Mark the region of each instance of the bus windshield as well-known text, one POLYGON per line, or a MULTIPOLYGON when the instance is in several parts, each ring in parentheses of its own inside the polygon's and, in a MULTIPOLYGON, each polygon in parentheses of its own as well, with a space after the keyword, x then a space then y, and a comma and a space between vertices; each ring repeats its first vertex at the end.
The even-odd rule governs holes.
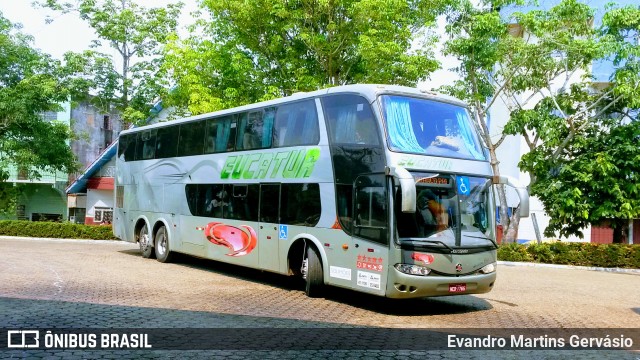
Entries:
POLYGON ((480 144, 479 140, 468 113, 466 109, 460 106, 437 101, 399 96, 386 95, 381 97, 384 116, 386 121, 389 144, 392 151, 477 160, 486 160, 486 156, 480 144))
POLYGON ((399 188, 396 189, 395 213, 398 235, 401 242, 431 243, 435 246, 458 247, 492 246, 493 232, 490 223, 490 190, 491 180, 484 178, 466 177, 462 180, 455 176, 424 173, 413 173, 416 182, 417 204, 415 213, 403 213, 400 208, 400 195, 399 188), (456 183, 464 181, 462 192, 458 190, 461 184, 456 183))

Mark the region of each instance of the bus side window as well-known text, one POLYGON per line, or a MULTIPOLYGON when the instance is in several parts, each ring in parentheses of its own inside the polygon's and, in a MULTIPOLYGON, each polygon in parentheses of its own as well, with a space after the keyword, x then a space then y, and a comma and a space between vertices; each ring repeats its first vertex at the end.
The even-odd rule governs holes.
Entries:
POLYGON ((312 145, 318 144, 319 140, 319 128, 316 108, 314 100, 310 100, 291 104, 283 105, 278 108, 275 121, 274 146, 289 146, 312 145))
POLYGON ((204 216, 209 217, 222 218, 223 214, 223 209, 228 203, 228 198, 222 184, 200 184, 198 190, 198 216, 204 216))
POLYGON ((272 132, 275 118, 277 109, 276 107, 267 108, 263 113, 262 127, 259 132, 259 140, 260 148, 270 148, 272 145, 272 132))
POLYGON ((354 214, 355 214, 355 222, 354 235, 361 237, 380 243, 387 244, 387 198, 385 182, 385 175, 367 175, 359 176, 356 182, 356 194, 354 214))
POLYGON ((205 153, 211 153, 229 151, 233 151, 235 139, 235 114, 221 118, 211 119, 207 119, 205 141, 205 153))
POLYGON ((277 114, 275 119, 274 130, 274 137, 272 143, 275 147, 280 147, 285 146, 285 141, 291 120, 295 116, 295 112, 293 110, 290 105, 283 105, 278 108, 277 114))
POLYGON ((156 143, 156 128, 151 130, 143 131, 138 133, 138 138, 136 147, 136 151, 135 160, 143 160, 152 159, 155 157, 156 143))
POLYGON ((338 215, 340 223, 345 232, 351 235, 352 227, 352 207, 353 188, 351 184, 336 184, 337 200, 338 215))
POLYGON ((198 215, 198 184, 185 184, 185 190, 187 202, 188 207, 191 215, 196 216, 198 215))
POLYGON ((260 184, 261 191, 260 198, 260 222, 273 223, 279 223, 279 208, 280 188, 280 184, 260 184))
POLYGON ((240 120, 240 127, 238 133, 237 150, 247 150, 267 148, 271 147, 272 135, 272 130, 276 111, 275 108, 267 108, 266 110, 254 111, 247 114, 242 114, 240 120))
POLYGON ((178 156, 202 155, 204 148, 204 133, 206 122, 202 119, 201 121, 186 123, 180 125, 180 130, 178 148, 178 156))
POLYGON ((309 183, 307 184, 282 184, 281 197, 281 202, 280 215, 282 224, 310 226, 315 226, 319 220, 321 212, 320 193, 318 183, 309 183))
POLYGON ((119 156, 124 154, 124 161, 133 161, 135 158, 135 154, 137 134, 133 134, 129 134, 120 136, 118 148, 118 152, 119 156))
POLYGON ((156 159, 173 157, 177 155, 178 136, 177 135, 179 131, 179 127, 174 125, 157 129, 156 140, 156 146, 155 157, 156 159))
POLYGON ((247 185, 232 185, 230 184, 225 186, 225 190, 232 195, 230 195, 229 205, 224 208, 224 218, 229 219, 251 221, 258 221, 258 206, 255 205, 259 203, 259 185, 255 184, 247 185))
POLYGON ((322 98, 322 102, 330 132, 330 138, 333 143, 379 145, 380 143, 377 131, 377 123, 370 106, 366 99, 360 96, 354 95, 336 95, 322 98))

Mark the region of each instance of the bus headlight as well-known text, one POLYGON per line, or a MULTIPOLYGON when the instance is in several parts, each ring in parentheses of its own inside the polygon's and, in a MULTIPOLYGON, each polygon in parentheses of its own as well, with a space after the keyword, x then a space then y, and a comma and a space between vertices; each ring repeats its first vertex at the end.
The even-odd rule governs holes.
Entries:
POLYGON ((478 272, 482 274, 487 274, 492 273, 496 271, 497 263, 493 262, 495 263, 493 263, 486 265, 479 270, 478 272))
POLYGON ((431 269, 422 266, 410 264, 396 264, 394 267, 399 271, 403 273, 413 275, 424 276, 428 275, 431 271, 431 269))

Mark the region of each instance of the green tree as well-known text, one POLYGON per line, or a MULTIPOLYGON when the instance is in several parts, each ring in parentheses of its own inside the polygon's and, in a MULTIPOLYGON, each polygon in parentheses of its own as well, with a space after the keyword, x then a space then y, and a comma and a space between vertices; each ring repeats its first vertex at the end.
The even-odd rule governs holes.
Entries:
POLYGON ((387 83, 414 85, 438 67, 431 50, 434 39, 428 32, 445 0, 435 2, 395 0, 386 1, 366 0, 324 0, 302 1, 264 0, 203 0, 201 4, 203 15, 195 27, 191 37, 183 41, 176 40, 167 49, 167 70, 175 80, 177 87, 171 98, 174 103, 185 106, 194 114, 291 94, 298 91, 308 91, 334 85, 353 83, 387 83))
MULTIPOLYGON (((494 173, 499 174, 499 160, 495 152, 509 134, 522 135, 533 154, 545 146, 553 149, 547 156, 547 161, 554 162, 575 138, 585 136, 588 127, 599 122, 602 115, 617 102, 610 91, 593 91, 593 83, 589 77, 592 61, 607 57, 611 50, 610 42, 602 38, 592 25, 594 10, 575 0, 565 0, 548 10, 506 13, 503 9, 519 10, 525 3, 519 0, 482 1, 479 7, 468 1, 450 11, 447 31, 451 38, 446 44, 445 51, 460 60, 460 66, 456 69, 462 78, 452 86, 445 87, 446 91, 469 101, 474 111, 482 138, 489 149, 494 173), (488 114, 497 105, 505 106, 510 114, 510 120, 499 135, 492 134, 488 126, 488 114)), ((498 187, 501 222, 506 231, 506 241, 514 241, 520 219, 516 210, 509 219, 504 187, 498 187)), ((537 195, 535 184, 539 174, 528 166, 525 158, 520 168, 531 174, 530 192, 537 195)))
MULTIPOLYGON (((170 4, 162 8, 145 8, 138 5, 132 0, 77 0, 73 2, 58 0, 44 0, 37 4, 65 13, 76 12, 96 33, 99 39, 94 42, 95 47, 100 46, 103 39, 118 53, 120 62, 116 63, 110 56, 91 49, 80 54, 69 53, 64 56, 67 63, 67 75, 75 77, 76 89, 88 91, 95 100, 95 104, 108 111, 112 106, 122 112, 125 123, 137 123, 147 118, 154 101, 162 93, 162 89, 166 84, 158 72, 162 62, 162 48, 171 34, 175 33, 178 18, 182 3, 170 4)), ((83 92, 79 91, 73 95, 83 97, 83 92)))
MULTIPOLYGON (((638 143, 640 136, 640 122, 634 121, 627 124, 614 126, 609 129, 599 129, 577 143, 570 145, 571 161, 560 161, 545 174, 541 174, 532 189, 544 204, 546 210, 550 215, 550 222, 545 232, 549 235, 558 232, 562 235, 581 235, 581 230, 589 224, 610 226, 614 231, 613 237, 614 243, 621 243, 628 228, 629 220, 640 217, 640 147, 638 143)), ((551 164, 545 161, 535 164, 533 171, 538 172, 551 164)))
POLYGON ((11 211, 16 189, 10 184, 4 183, 9 177, 8 168, 10 164, 17 165, 28 172, 29 178, 40 178, 43 172, 55 170, 71 173, 77 169, 75 158, 67 142, 70 137, 70 129, 63 123, 43 121, 42 112, 60 110, 59 104, 66 101, 69 93, 61 77, 60 63, 49 56, 32 48, 32 38, 17 31, 16 27, 0 14, 0 212, 11 211))
POLYGON ((562 235, 582 235, 581 229, 589 225, 607 225, 614 229, 614 242, 622 242, 627 231, 629 220, 640 216, 640 193, 638 178, 640 174, 637 161, 640 160, 638 149, 639 134, 637 116, 640 105, 640 49, 638 38, 640 31, 640 10, 636 7, 610 8, 603 17, 602 25, 596 32, 602 52, 601 58, 613 61, 617 68, 608 82, 596 84, 587 81, 574 84, 567 91, 545 98, 533 109, 516 113, 510 131, 534 133, 540 138, 537 144, 522 160, 521 166, 535 178, 530 190, 541 199, 550 217, 550 223, 546 230, 548 236, 557 231, 562 235))

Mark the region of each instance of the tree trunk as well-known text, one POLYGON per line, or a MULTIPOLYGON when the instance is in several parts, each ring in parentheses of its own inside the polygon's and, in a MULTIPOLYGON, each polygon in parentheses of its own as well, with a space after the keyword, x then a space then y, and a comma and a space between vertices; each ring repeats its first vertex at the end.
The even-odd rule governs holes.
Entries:
MULTIPOLYGON (((503 233, 503 237, 502 242, 506 243, 513 242, 515 237, 509 237, 509 230, 511 227, 511 223, 510 219, 508 215, 508 206, 505 187, 504 185, 497 185, 496 188, 499 202, 500 216, 500 225, 502 225, 503 233)), ((500 173, 497 158, 495 153, 495 149, 490 149, 490 154, 492 169, 495 176, 499 176, 500 173)), ((518 223, 514 224, 517 232, 518 223)))
MULTIPOLYGON (((499 163, 496 153, 496 148, 491 140, 491 138, 484 114, 484 110, 480 104, 476 102, 474 114, 477 122, 476 126, 489 150, 490 162, 494 176, 500 176, 499 163)), ((505 185, 496 185, 500 207, 500 225, 502 225, 503 233, 503 237, 502 242, 507 243, 515 241, 515 234, 508 236, 512 233, 508 213, 508 205, 506 196, 505 185)), ((518 224, 514 225, 517 233, 518 224)))
POLYGON ((496 188, 498 194, 500 217, 500 224, 503 230, 503 235, 502 242, 505 243, 513 242, 513 238, 508 236, 508 231, 511 225, 511 222, 508 213, 508 207, 506 195, 505 186, 503 185, 497 185, 496 188))
POLYGON ((514 210, 510 219, 508 229, 504 232, 504 236, 503 238, 505 243, 516 242, 519 226, 520 217, 519 210, 520 206, 518 205, 514 210))

